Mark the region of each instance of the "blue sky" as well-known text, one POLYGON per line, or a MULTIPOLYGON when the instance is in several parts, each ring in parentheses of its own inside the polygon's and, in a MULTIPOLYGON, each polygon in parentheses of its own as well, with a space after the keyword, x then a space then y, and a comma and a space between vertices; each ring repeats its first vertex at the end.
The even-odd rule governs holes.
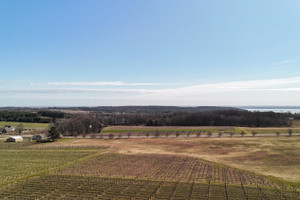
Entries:
POLYGON ((0 106, 86 106, 109 105, 193 105, 299 105, 300 93, 300 2, 296 0, 244 0, 209 0, 151 0, 147 1, 135 0, 88 0, 56 0, 46 1, 34 0, 28 1, 0 0, 0 106))

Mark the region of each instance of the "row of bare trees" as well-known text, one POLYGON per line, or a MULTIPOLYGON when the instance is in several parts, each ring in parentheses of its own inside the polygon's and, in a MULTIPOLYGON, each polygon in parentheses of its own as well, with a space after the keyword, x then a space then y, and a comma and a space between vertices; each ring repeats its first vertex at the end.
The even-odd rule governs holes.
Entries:
MULTIPOLYGON (((202 136, 205 136, 209 138, 213 136, 213 135, 217 136, 221 138, 224 134, 231 137, 241 135, 239 136, 243 137, 249 133, 244 132, 246 131, 236 132, 220 131, 216 133, 217 132, 207 131, 200 131, 202 130, 196 131, 167 131, 157 130, 155 131, 134 132, 127 131, 129 132, 125 133, 119 133, 97 134, 99 135, 93 134, 92 133, 91 138, 95 138, 104 139, 104 138, 109 139, 118 138, 116 139, 124 138, 139 137, 143 137, 150 138, 148 137, 155 138, 159 138, 163 137, 167 138, 170 136, 175 136, 176 138, 181 137, 185 137, 187 138, 192 137, 196 137, 198 138, 202 136)), ((288 129, 288 137, 291 137, 293 132, 292 129, 288 129)), ((255 131, 251 131, 251 136, 256 137, 258 133, 255 131)), ((280 132, 276 132, 276 137, 280 136, 280 132)))

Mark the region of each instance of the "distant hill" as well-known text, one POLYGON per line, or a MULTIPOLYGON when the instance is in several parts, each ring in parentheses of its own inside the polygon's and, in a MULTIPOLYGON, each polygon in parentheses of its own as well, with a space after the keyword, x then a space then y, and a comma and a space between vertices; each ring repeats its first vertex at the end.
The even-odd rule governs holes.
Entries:
POLYGON ((200 112, 211 111, 234 110, 245 110, 241 108, 230 107, 214 106, 205 106, 191 107, 169 106, 99 106, 97 107, 0 107, 0 111, 9 111, 32 112, 38 112, 42 110, 52 110, 59 111, 57 110, 80 111, 95 112, 104 113, 169 113, 178 111, 187 112, 200 112))
MULTIPOLYGON (((243 110, 243 109, 231 107, 210 106, 187 107, 171 106, 99 106, 97 107, 69 107, 66 109, 70 110, 78 110, 94 112, 109 113, 118 113, 116 112, 123 113, 165 113, 177 111, 192 112, 216 111, 225 110, 243 110)), ((54 109, 64 109, 66 108, 59 108, 55 107, 54 109)))

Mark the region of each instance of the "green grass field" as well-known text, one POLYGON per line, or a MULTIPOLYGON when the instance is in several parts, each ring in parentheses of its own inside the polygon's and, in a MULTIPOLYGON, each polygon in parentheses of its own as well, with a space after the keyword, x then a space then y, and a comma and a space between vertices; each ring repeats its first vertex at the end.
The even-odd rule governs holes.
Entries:
POLYGON ((30 176, 36 175, 43 172, 46 172, 55 168, 61 167, 70 162, 72 162, 82 158, 86 156, 96 152, 95 150, 91 149, 61 148, 41 149, 32 148, 28 148, 33 146, 34 148, 34 143, 29 142, 15 143, 8 143, 0 141, 0 186, 14 181, 20 179, 30 176))
POLYGON ((158 132, 162 135, 166 134, 173 135, 177 134, 184 135, 188 133, 191 135, 195 135, 200 132, 203 134, 210 132, 214 134, 218 134, 220 132, 225 133, 229 133, 231 132, 235 135, 239 135, 243 130, 246 134, 251 135, 253 130, 254 131, 258 134, 274 134, 277 132, 281 133, 280 134, 284 133, 284 134, 288 133, 288 129, 292 129, 293 133, 300 133, 300 128, 294 127, 277 127, 263 128, 241 127, 192 127, 188 128, 184 127, 145 127, 147 126, 136 128, 133 126, 122 126, 124 127, 119 126, 113 127, 115 126, 111 126, 106 128, 105 128, 100 132, 103 134, 122 134, 122 135, 130 133, 133 135, 141 134, 145 134, 148 133, 153 135, 157 132, 158 132))
POLYGON ((0 121, 0 127, 4 127, 6 125, 10 125, 16 127, 21 123, 22 123, 24 128, 26 129, 30 129, 39 128, 39 129, 46 128, 44 129, 48 128, 49 124, 47 123, 37 123, 21 122, 12 122, 4 121, 0 121))

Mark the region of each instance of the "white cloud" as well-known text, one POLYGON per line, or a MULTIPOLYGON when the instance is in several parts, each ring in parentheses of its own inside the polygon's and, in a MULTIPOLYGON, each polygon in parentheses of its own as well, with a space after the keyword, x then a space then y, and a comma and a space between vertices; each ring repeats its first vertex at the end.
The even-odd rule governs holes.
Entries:
POLYGON ((292 91, 296 91, 295 86, 296 85, 300 86, 300 77, 294 77, 292 78, 280 79, 262 80, 240 81, 230 82, 226 82, 207 84, 202 84, 183 87, 172 89, 163 89, 153 90, 149 93, 162 95, 166 96, 167 95, 171 95, 175 96, 186 95, 197 97, 201 94, 207 94, 218 93, 220 94, 228 92, 234 92, 236 93, 246 91, 272 91, 270 90, 277 91, 282 91, 287 90, 292 91))
POLYGON ((274 87, 279 88, 284 88, 284 87, 296 84, 300 84, 300 77, 295 77, 291 78, 281 79, 261 80, 240 81, 231 82, 227 82, 211 84, 204 84, 191 86, 180 88, 178 90, 194 92, 197 91, 218 91, 222 92, 227 91, 232 91, 253 90, 263 90, 274 89, 274 87))
POLYGON ((55 86, 151 86, 168 85, 173 85, 173 83, 129 83, 120 81, 117 81, 113 82, 48 82, 48 85, 55 86))
POLYGON ((100 89, 80 88, 37 88, 35 89, 16 89, 0 90, 1 93, 12 93, 21 94, 40 93, 85 93, 124 93, 143 94, 153 92, 153 90, 143 89, 100 89))
MULTIPOLYGON (((174 95, 191 94, 196 95, 200 93, 229 92, 252 91, 262 91, 266 90, 283 91, 285 90, 294 91, 298 90, 297 86, 300 86, 300 77, 294 77, 292 78, 281 79, 261 80, 239 81, 230 82, 226 82, 207 84, 192 85, 190 86, 174 88, 152 89, 112 89, 110 88, 106 89, 84 88, 47 88, 25 89, 15 89, 1 90, 2 93, 66 93, 122 93, 145 94, 154 94, 167 95, 169 94, 174 95)), ((107 84, 107 86, 122 85, 128 85, 128 83, 118 82, 61 82, 57 83, 52 83, 48 85, 64 86, 63 85, 81 86, 85 84, 88 86, 93 85, 97 85, 101 86, 107 84)), ((142 85, 144 83, 137 83, 131 85, 134 86, 138 84, 142 85)))
POLYGON ((300 91, 300 88, 276 88, 272 89, 268 89, 268 90, 273 91, 300 91))
POLYGON ((6 95, 1 95, 0 100, 10 102, 17 102, 17 99, 33 99, 30 103, 35 102, 38 104, 45 102, 51 103, 51 99, 57 99, 56 103, 60 105, 64 104, 67 105, 136 105, 271 105, 298 105, 298 99, 300 99, 300 77, 292 77, 294 78, 259 80, 223 82, 217 83, 192 85, 184 87, 170 88, 166 87, 137 89, 133 88, 120 88, 116 89, 112 88, 88 88, 90 87, 80 88, 76 87, 76 85, 71 88, 57 86, 56 88, 50 87, 43 88, 5 89, 0 89, 0 93, 6 95))

